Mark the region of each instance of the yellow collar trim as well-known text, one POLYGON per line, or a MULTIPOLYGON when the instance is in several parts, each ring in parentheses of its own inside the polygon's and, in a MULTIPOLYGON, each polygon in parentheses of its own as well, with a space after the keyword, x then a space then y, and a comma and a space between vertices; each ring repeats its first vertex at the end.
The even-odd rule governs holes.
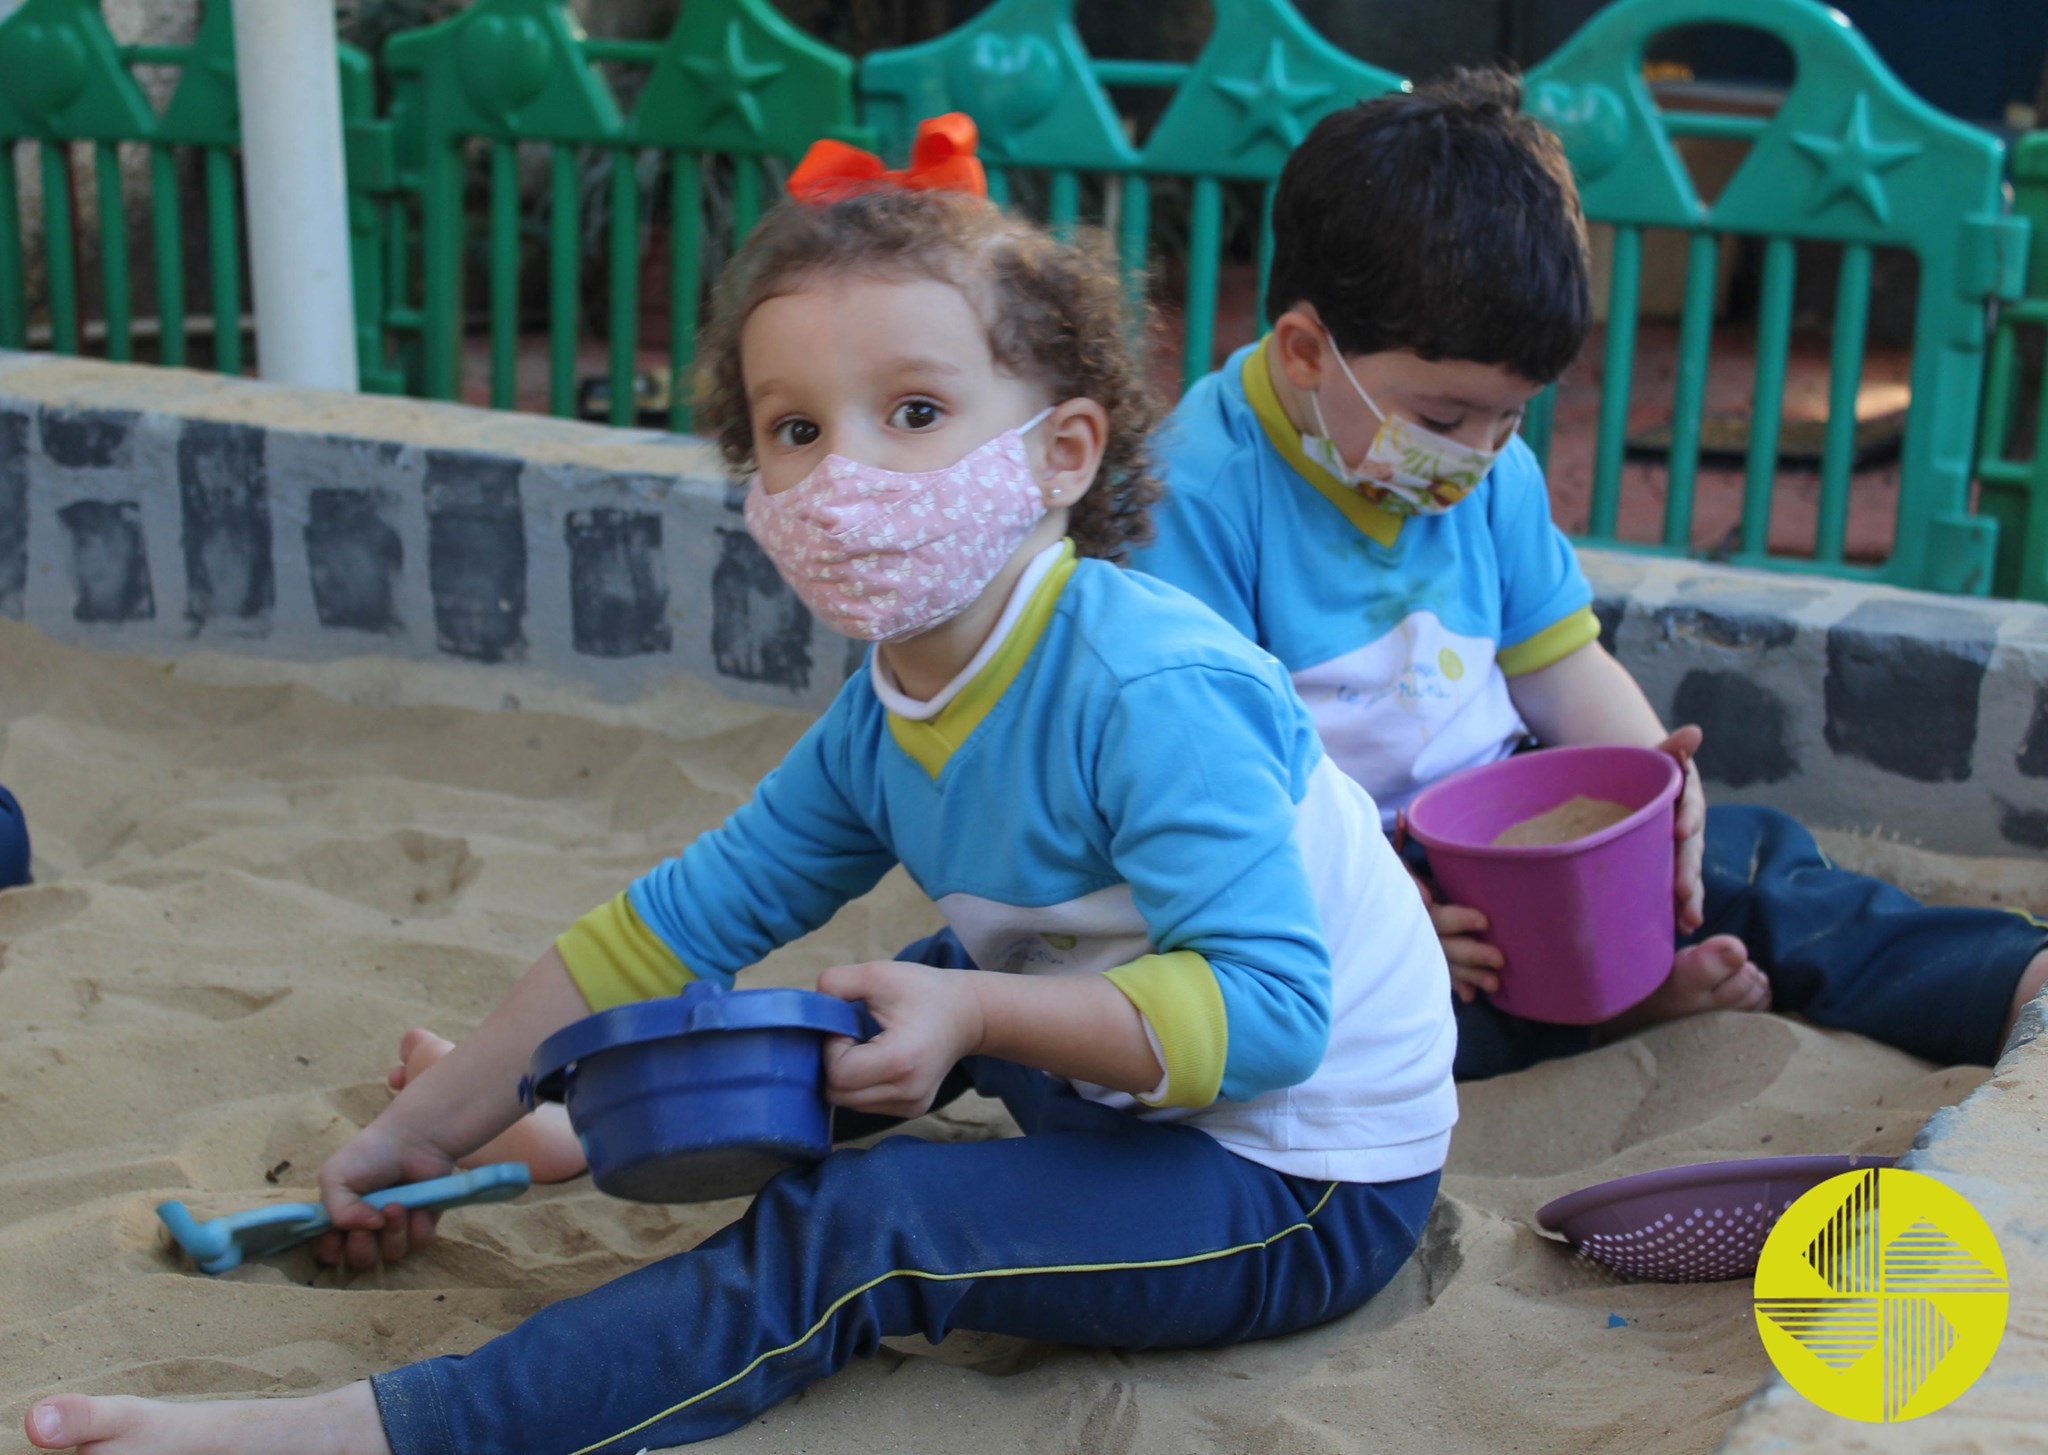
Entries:
POLYGON ((887 724, 896 744, 936 780, 953 752, 964 743, 1004 694, 1030 655, 1050 619, 1060 594, 1078 564, 1071 538, 1061 543, 1059 556, 1038 583, 1001 646, 977 674, 932 719, 920 721, 887 712, 887 724))
POLYGON ((1269 439, 1286 463, 1343 513, 1357 529, 1382 546, 1392 546, 1401 529, 1402 519, 1376 506, 1306 455, 1300 445, 1300 432, 1284 412, 1268 372, 1269 335, 1246 357, 1241 374, 1247 399, 1269 439))

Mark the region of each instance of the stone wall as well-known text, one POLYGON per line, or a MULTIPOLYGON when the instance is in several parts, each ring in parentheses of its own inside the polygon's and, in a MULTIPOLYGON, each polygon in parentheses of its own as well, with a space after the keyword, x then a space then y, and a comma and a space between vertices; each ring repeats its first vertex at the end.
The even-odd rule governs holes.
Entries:
POLYGON ((156 653, 199 647, 312 658, 374 653, 524 665, 622 698, 679 673, 714 679, 727 691, 794 706, 822 707, 855 660, 850 644, 817 628, 743 530, 737 492, 702 441, 424 403, 283 389, 197 373, 0 353, 0 616, 22 617, 60 639, 156 653))
MULTIPOLYGON (((683 673, 735 694, 797 707, 822 708, 859 659, 859 648, 815 625, 743 529, 738 491, 702 440, 421 402, 314 393, 189 372, 0 353, 0 615, 27 619, 54 637, 149 653, 204 648, 312 658, 374 653, 526 666, 619 699, 683 673)), ((1587 551, 1606 638, 1669 722, 1698 721, 1707 733, 1701 764, 1717 799, 1770 801, 1819 828, 1883 831, 1947 852, 1994 854, 2048 848, 2048 607, 1936 597, 1835 581, 1587 551)))
POLYGON ((1706 734, 1699 764, 1717 800, 1771 803, 1818 827, 1881 830, 1945 851, 1995 855, 2048 849, 2048 609, 2032 604, 1942 597, 1810 576, 1744 571, 1687 562, 1590 551, 1581 553, 1595 585, 1605 641, 1630 668, 1666 722, 1699 722, 1706 734))

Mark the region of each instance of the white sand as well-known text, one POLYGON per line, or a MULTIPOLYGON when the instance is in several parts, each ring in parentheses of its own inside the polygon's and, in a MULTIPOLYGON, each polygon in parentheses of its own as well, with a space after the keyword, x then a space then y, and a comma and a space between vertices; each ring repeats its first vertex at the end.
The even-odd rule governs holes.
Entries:
MULTIPOLYGON (((314 1168, 386 1100, 383 1075, 407 1025, 467 1030, 559 927, 737 804, 804 726, 798 716, 731 703, 698 686, 626 709, 602 709, 510 674, 370 661, 302 667, 208 657, 169 666, 60 648, 27 629, 0 622, 0 773, 30 814, 40 883, 0 900, 0 1378, 10 1419, 44 1391, 255 1395, 321 1389, 416 1357, 469 1348, 539 1306, 691 1243, 738 1213, 738 1203, 668 1209, 613 1202, 580 1183, 449 1216, 437 1249, 388 1273, 340 1280, 300 1252, 206 1280, 159 1249, 154 1203, 182 1195, 203 1215, 311 1195, 314 1168)), ((1926 1116, 1982 1079, 1778 1018, 1728 1015, 1666 1028, 1584 1057, 1468 1088, 1445 1195, 1423 1253, 1367 1311, 1309 1335, 1231 1350, 1129 1357, 962 1335, 935 1349, 913 1339, 768 1414, 718 1447, 732 1451, 1432 1452, 1706 1451, 1766 1371, 1743 1282, 1684 1287, 1620 1283, 1536 1234, 1531 1215, 1548 1198, 1609 1175, 1746 1153, 1903 1151, 1926 1116)), ((753 983, 801 983, 834 961, 884 956, 937 918, 898 874, 814 937, 775 956, 753 983)), ((1001 1111, 978 1101, 920 1126, 942 1137, 1000 1133, 1001 1111)), ((2001 896, 2044 902, 2040 869, 1988 870, 2001 896)), ((1954 887, 1956 866, 1922 857, 1908 867, 1954 887)))

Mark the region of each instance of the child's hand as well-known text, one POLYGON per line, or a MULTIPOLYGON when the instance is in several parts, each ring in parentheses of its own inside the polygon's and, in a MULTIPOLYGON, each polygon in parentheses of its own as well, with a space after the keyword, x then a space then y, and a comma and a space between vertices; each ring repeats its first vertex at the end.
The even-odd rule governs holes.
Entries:
POLYGON ((439 1213, 398 1208, 380 1212, 362 1200, 365 1195, 386 1187, 448 1175, 456 1166, 443 1150, 423 1141, 408 1141, 373 1122, 324 1163, 317 1177, 322 1199, 336 1228, 320 1237, 314 1245, 316 1260, 329 1265, 345 1261, 352 1269, 367 1270, 382 1262, 395 1262, 432 1242, 439 1213))
POLYGON ((1411 871, 1411 877, 1421 895, 1448 962, 1454 994, 1464 1003, 1471 1004, 1480 992, 1492 994, 1499 990, 1499 970, 1505 965, 1503 953, 1489 942, 1475 937, 1487 931, 1489 921, 1477 908, 1440 903, 1431 887, 1411 871))
POLYGON ((973 973, 902 962, 873 962, 830 968, 819 978, 819 990, 846 1000, 863 1000, 882 1032, 864 1043, 841 1037, 829 1037, 823 1049, 828 1101, 848 1109, 911 1118, 928 1111, 940 1082, 961 1058, 977 1051, 983 1036, 981 1009, 973 990, 973 973))
POLYGON ((1678 933, 1688 935, 1704 922, 1704 886, 1702 873, 1706 804, 1699 773, 1693 760, 1703 739, 1702 730, 1694 724, 1675 729, 1658 747, 1678 761, 1685 779, 1676 808, 1674 832, 1678 844, 1674 883, 1678 933))

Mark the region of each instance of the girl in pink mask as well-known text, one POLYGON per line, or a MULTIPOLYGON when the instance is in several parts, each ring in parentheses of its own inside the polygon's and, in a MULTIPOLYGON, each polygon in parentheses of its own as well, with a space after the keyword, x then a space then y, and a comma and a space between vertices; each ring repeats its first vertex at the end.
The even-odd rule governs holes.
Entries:
POLYGON ((36 1445, 197 1452, 637 1452, 716 1436, 892 1337, 967 1329, 1126 1349, 1222 1344, 1300 1329, 1349 1313, 1381 1289, 1413 1252, 1432 1205, 1455 1113, 1444 956, 1365 791, 1330 764, 1280 665, 1180 590, 1118 568, 1157 494, 1143 445, 1151 418, 1114 262, 1093 247, 1066 245, 960 191, 880 176, 856 188, 809 189, 765 220, 730 266, 705 344, 704 418, 748 483, 747 522, 793 589, 826 621, 877 643, 867 663, 739 812, 567 929, 462 1045, 410 1036, 396 1099, 322 1168, 320 1184, 337 1228, 324 1256, 369 1267, 432 1234, 426 1214, 384 1216, 360 1200, 374 1190, 508 1152, 565 1175, 580 1159, 562 1124, 522 1119, 517 1083, 539 1041, 592 1011, 734 976, 819 925, 901 863, 947 925, 894 960, 825 968, 818 988, 865 1004, 880 1033, 824 1050, 837 1135, 873 1134, 971 1088, 1005 1101, 1022 1135, 967 1142, 898 1135, 775 1177, 735 1222, 703 1243, 538 1314, 467 1356, 435 1358, 307 1399, 165 1406, 117 1397, 54 1396, 27 1412, 36 1445))

